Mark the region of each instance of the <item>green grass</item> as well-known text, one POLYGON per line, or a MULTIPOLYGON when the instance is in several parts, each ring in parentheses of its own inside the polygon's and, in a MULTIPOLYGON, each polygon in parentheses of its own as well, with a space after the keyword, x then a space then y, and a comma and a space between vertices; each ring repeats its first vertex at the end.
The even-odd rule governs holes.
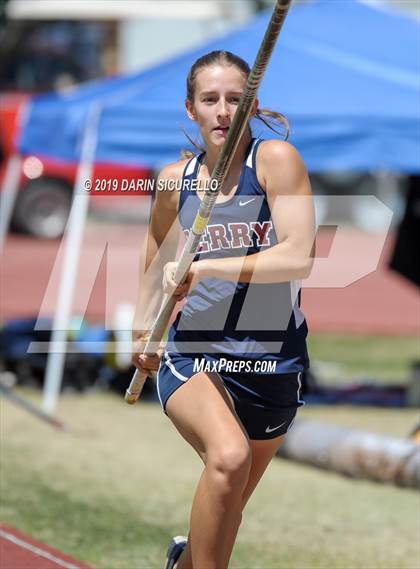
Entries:
MULTIPOLYGON (((73 430, 68 434, 58 432, 5 400, 2 400, 1 489, 1 520, 100 569, 161 569, 167 543, 171 535, 186 532, 192 495, 202 467, 195 453, 180 437, 157 405, 141 403, 129 408, 118 397, 110 395, 62 396, 59 415, 73 430)), ((417 569, 420 562, 419 539, 419 495, 416 491, 364 481, 354 481, 338 475, 275 458, 247 507, 231 563, 231 569, 417 569)), ((388 434, 405 436, 418 416, 416 410, 400 410, 310 407, 302 409, 302 416, 361 427, 388 434)))
POLYGON ((403 383, 409 378, 411 362, 420 360, 420 347, 419 338, 410 336, 404 337, 350 335, 327 334, 309 334, 308 347, 311 360, 316 371, 318 362, 325 365, 318 366, 321 377, 324 374, 337 381, 357 376, 388 382, 403 383))

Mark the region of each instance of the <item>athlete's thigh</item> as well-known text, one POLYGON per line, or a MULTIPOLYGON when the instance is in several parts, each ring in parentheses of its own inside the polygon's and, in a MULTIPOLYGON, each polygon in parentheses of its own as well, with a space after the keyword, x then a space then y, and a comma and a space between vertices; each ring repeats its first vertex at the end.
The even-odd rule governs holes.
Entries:
POLYGON ((275 454, 285 437, 285 435, 283 435, 273 439, 263 440, 250 440, 250 444, 252 455, 252 459, 250 473, 248 478, 248 482, 243 494, 243 508, 245 506, 275 454))
POLYGON ((216 374, 200 372, 194 375, 180 388, 171 395, 166 404, 166 413, 182 436, 192 445, 206 463, 206 457, 210 449, 218 447, 222 445, 229 446, 249 445, 249 439, 234 410, 232 402, 221 380, 216 374))

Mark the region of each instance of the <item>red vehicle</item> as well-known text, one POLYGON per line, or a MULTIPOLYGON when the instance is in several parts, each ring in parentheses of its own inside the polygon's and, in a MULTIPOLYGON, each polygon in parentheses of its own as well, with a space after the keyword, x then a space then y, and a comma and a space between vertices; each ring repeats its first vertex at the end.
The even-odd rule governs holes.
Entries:
MULTIPOLYGON (((78 164, 45 158, 39 155, 22 156, 20 180, 11 222, 13 229, 41 238, 57 238, 63 234, 70 209, 78 164)), ((8 160, 14 151, 14 145, 17 135, 19 110, 29 96, 20 94, 0 94, 0 185, 3 180, 8 160)), ((95 163, 92 187, 98 186, 97 180, 106 185, 107 180, 118 185, 118 181, 128 183, 148 178, 153 174, 150 170, 104 163, 95 163)), ((99 200, 99 195, 92 192, 93 203, 109 209, 115 207, 115 201, 119 196, 112 196, 99 200)), ((150 191, 141 191, 138 196, 150 195, 150 191)), ((132 196, 131 199, 141 199, 132 196)))

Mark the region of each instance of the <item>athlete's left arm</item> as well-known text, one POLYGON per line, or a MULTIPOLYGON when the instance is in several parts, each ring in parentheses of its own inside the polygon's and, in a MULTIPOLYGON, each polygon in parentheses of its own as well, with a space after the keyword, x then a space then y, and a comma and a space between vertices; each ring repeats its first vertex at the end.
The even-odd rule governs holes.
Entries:
POLYGON ((258 150, 257 165, 257 173, 261 186, 265 189, 273 223, 279 244, 245 257, 234 257, 212 260, 202 260, 192 265, 195 275, 191 275, 193 281, 209 276, 227 280, 258 283, 283 282, 309 277, 313 262, 315 235, 315 220, 312 194, 308 175, 302 160, 294 147, 286 142, 274 140, 263 142, 258 150))

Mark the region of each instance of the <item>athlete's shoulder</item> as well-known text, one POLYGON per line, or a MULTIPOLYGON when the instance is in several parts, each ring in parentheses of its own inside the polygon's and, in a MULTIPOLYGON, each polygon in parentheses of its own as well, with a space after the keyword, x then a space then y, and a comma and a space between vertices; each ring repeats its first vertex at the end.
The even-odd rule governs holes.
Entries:
POLYGON ((163 167, 158 176, 159 179, 167 180, 171 179, 175 179, 177 180, 181 179, 184 171, 185 167, 189 160, 189 158, 183 158, 175 162, 171 163, 163 167))
POLYGON ((257 157, 258 160, 266 163, 290 161, 301 163, 302 160, 297 150, 293 145, 286 141, 274 139, 270 139, 268 140, 263 140, 259 146, 257 157))
POLYGON ((169 209, 175 211, 178 209, 179 197, 179 191, 167 191, 170 186, 168 182, 173 182, 177 183, 182 180, 182 178, 185 167, 189 160, 188 158, 184 158, 164 166, 158 175, 156 186, 158 190, 156 193, 156 206, 159 208, 169 209))
POLYGON ((310 187, 306 168, 300 155, 293 145, 285 141, 272 139, 261 142, 257 157, 257 171, 263 188, 268 192, 278 194, 291 194, 310 193, 310 187))
POLYGON ((167 210, 173 214, 177 212, 179 201, 179 191, 169 191, 169 186, 168 182, 173 182, 178 183, 182 178, 185 166, 189 159, 182 159, 176 162, 171 163, 163 167, 159 173, 157 179, 155 197, 155 209, 161 212, 167 210))

